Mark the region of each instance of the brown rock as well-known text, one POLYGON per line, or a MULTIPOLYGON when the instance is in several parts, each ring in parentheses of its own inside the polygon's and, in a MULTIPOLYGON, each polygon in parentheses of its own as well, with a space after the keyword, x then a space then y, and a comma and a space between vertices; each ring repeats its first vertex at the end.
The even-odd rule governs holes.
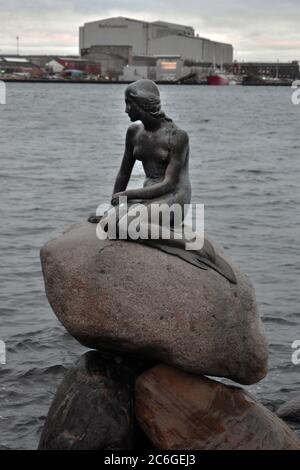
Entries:
POLYGON ((136 425, 134 416, 133 401, 134 382, 137 375, 146 369, 139 363, 126 361, 121 357, 106 353, 91 351, 81 357, 77 363, 70 368, 58 389, 50 409, 44 426, 39 445, 39 450, 94 450, 133 449, 137 443, 146 445, 147 440, 136 425))
POLYGON ((100 241, 96 236, 95 224, 83 223, 72 228, 62 236, 46 245, 41 251, 41 257, 47 295, 54 312, 70 334, 87 347, 118 351, 150 358, 198 374, 227 377, 239 383, 250 384, 261 380, 267 373, 267 343, 257 309, 254 291, 248 279, 227 259, 233 268, 237 279, 237 285, 232 284, 212 269, 205 271, 154 248, 132 242, 115 240, 100 241))
POLYGON ((287 425, 242 389, 237 387, 233 387, 202 377, 196 376, 162 365, 151 369, 138 378, 135 389, 135 408, 137 418, 142 428, 156 448, 163 450, 285 450, 289 449, 300 450, 300 441, 287 425))

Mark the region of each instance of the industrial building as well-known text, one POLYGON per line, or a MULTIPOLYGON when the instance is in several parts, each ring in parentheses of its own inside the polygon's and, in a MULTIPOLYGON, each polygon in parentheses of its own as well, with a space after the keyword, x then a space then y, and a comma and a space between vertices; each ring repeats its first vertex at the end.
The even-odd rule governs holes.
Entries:
POLYGON ((24 57, 16 56, 0 56, 0 77, 7 74, 14 74, 25 77, 29 77, 40 78, 43 74, 42 69, 35 63, 28 58, 24 57))
MULTIPOLYGON (((140 21, 122 17, 117 17, 86 23, 80 28, 79 33, 79 40, 80 54, 83 56, 88 55, 93 47, 97 46, 98 54, 101 54, 101 48, 103 48, 103 53, 107 55, 109 48, 128 48, 128 61, 126 65, 131 65, 130 56, 180 56, 183 61, 188 61, 198 63, 209 63, 221 66, 226 63, 232 63, 233 59, 233 45, 212 41, 195 34, 194 28, 188 26, 175 24, 161 21, 151 22, 140 21)), ((116 52, 115 54, 125 56, 116 52)))
POLYGON ((49 72, 61 74, 63 71, 70 70, 75 70, 83 72, 87 74, 95 75, 96 76, 101 74, 101 65, 98 63, 92 63, 80 58, 68 57, 55 57, 50 60, 45 66, 49 72))
POLYGON ((264 79, 275 78, 283 80, 295 80, 300 78, 300 65, 299 61, 293 61, 288 63, 270 62, 262 63, 264 62, 235 62, 231 64, 226 65, 227 72, 239 75, 245 75, 249 77, 254 77, 258 79, 264 79))
POLYGON ((124 67, 128 65, 133 63, 132 46, 98 46, 96 45, 82 51, 82 57, 85 59, 95 63, 101 64, 101 72, 103 76, 107 76, 111 79, 118 79, 119 76, 122 75, 124 67))

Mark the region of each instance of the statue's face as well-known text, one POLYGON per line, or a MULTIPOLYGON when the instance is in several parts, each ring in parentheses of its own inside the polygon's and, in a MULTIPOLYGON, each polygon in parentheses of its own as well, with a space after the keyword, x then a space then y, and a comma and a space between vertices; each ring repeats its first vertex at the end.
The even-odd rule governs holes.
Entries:
POLYGON ((125 100, 126 107, 125 111, 128 115, 130 119, 132 122, 140 120, 141 118, 140 108, 134 103, 134 101, 126 97, 125 100))

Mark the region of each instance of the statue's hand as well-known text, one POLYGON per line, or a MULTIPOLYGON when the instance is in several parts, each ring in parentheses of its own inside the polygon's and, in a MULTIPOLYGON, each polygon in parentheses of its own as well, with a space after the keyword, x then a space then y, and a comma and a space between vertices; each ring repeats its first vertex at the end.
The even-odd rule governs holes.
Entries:
POLYGON ((98 224, 102 218, 101 216, 97 216, 96 214, 91 214, 88 219, 88 222, 96 224, 98 224))
POLYGON ((126 193, 124 192, 118 192, 120 193, 116 193, 112 196, 111 203, 112 206, 116 206, 120 204, 120 197, 126 197, 126 193))

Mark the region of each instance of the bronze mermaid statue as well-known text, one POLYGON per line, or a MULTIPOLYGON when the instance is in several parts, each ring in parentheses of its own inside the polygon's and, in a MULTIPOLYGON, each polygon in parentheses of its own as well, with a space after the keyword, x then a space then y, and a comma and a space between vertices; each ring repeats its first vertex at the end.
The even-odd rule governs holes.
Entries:
POLYGON ((103 216, 93 215, 88 218, 89 222, 107 224, 112 216, 117 220, 118 230, 126 230, 131 221, 136 218, 136 209, 139 204, 147 208, 147 220, 140 220, 140 225, 146 224, 149 232, 149 237, 137 239, 133 241, 144 243, 173 255, 177 256, 201 269, 213 269, 232 283, 236 283, 236 277, 231 267, 220 255, 216 254, 212 243, 204 236, 202 249, 186 250, 187 243, 195 240, 195 234, 191 231, 187 239, 184 223, 185 209, 191 202, 191 185, 189 175, 189 141, 188 134, 177 126, 162 110, 159 89, 153 81, 146 79, 141 79, 127 87, 125 94, 126 112, 133 123, 127 131, 124 156, 114 186, 111 202, 111 209, 103 216), (137 160, 141 161, 145 174, 144 184, 142 188, 134 189, 127 189, 134 165, 137 160), (151 239, 149 227, 154 223, 151 219, 152 208, 157 206, 159 213, 159 219, 154 219, 159 226, 159 239, 151 239), (174 219, 174 214, 169 209, 177 205, 181 207, 182 217, 180 221, 174 219), (126 216, 121 215, 120 204, 126 196, 127 204, 126 216), (168 220, 167 226, 162 222, 168 220))

